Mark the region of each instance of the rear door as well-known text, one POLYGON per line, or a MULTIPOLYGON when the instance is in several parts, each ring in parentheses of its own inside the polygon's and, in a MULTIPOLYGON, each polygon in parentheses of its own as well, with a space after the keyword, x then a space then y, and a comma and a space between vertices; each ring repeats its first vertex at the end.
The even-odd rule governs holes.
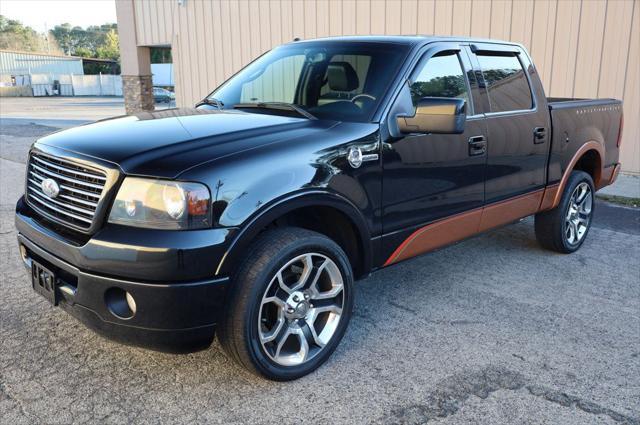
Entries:
POLYGON ((469 45, 469 53, 475 67, 479 85, 485 99, 485 114, 488 131, 487 150, 488 148, 485 191, 485 202, 488 204, 542 188, 546 180, 546 168, 550 138, 549 116, 545 102, 538 102, 534 95, 537 91, 532 89, 534 80, 530 77, 535 71, 526 54, 519 47, 486 43, 469 45))

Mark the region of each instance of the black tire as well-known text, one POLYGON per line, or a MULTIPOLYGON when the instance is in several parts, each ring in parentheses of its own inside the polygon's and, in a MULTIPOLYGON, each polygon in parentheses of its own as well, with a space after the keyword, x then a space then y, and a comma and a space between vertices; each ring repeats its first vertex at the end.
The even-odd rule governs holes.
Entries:
MULTIPOLYGON (((227 296, 223 318, 218 328, 218 337, 225 352, 240 365, 252 372, 273 380, 284 381, 296 379, 308 374, 318 368, 327 360, 338 345, 346 330, 353 309, 353 275, 349 260, 344 252, 335 242, 321 234, 301 228, 287 227, 267 231, 260 235, 247 252, 246 258, 239 268, 233 279, 227 296), (340 299, 342 307, 340 316, 330 338, 323 347, 313 347, 316 351, 313 357, 298 365, 281 365, 267 354, 267 349, 262 341, 262 325, 258 326, 259 318, 266 307, 262 304, 267 292, 271 290, 276 275, 295 258, 309 253, 330 259, 334 263, 331 267, 335 277, 335 271, 339 270, 342 280, 342 289, 340 299)), ((306 318, 289 319, 283 324, 283 328, 289 326, 288 320, 295 320, 304 325, 306 318)), ((282 292, 286 296, 291 300, 292 295, 282 292)), ((312 270, 318 270, 314 263, 312 270)), ((279 284, 275 291, 281 290, 279 284)), ((282 307, 283 312, 288 303, 282 307)), ((286 313, 278 311, 278 315, 286 313)))
POLYGON ((535 215, 535 231, 536 237, 541 246, 547 249, 562 253, 572 253, 579 249, 585 241, 592 222, 595 206, 595 190, 593 181, 590 175, 582 171, 573 171, 570 175, 558 206, 551 210, 539 213, 535 215), (591 204, 584 232, 580 238, 574 243, 570 243, 567 233, 568 232, 567 217, 572 200, 572 197, 577 187, 584 183, 588 185, 590 192, 590 202, 591 204))

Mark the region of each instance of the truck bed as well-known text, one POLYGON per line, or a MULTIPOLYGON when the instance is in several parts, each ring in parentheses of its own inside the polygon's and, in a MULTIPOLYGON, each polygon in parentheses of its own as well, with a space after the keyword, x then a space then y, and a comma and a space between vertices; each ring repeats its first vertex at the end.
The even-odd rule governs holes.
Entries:
POLYGON ((588 99, 547 97, 547 101, 550 112, 552 131, 552 142, 549 160, 548 184, 558 182, 571 160, 573 155, 585 144, 589 142, 597 142, 602 148, 599 153, 602 157, 602 179, 597 186, 608 184, 606 180, 612 172, 614 167, 619 161, 619 150, 618 143, 622 121, 622 101, 614 99, 588 99))

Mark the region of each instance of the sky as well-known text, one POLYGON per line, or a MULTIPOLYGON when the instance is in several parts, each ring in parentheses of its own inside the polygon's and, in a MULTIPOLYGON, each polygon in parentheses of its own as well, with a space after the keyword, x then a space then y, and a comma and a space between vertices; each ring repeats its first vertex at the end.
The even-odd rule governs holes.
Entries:
POLYGON ((74 26, 86 27, 92 25, 97 25, 116 22, 115 0, 0 0, 0 14, 10 19, 18 20, 39 32, 44 32, 46 28, 51 29, 57 25, 67 22, 74 26))

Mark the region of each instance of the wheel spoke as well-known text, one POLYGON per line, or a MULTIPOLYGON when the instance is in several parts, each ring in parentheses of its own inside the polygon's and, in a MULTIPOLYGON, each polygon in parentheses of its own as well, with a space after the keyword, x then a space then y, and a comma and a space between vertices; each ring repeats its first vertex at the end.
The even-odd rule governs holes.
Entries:
POLYGON ((572 224, 571 220, 567 220, 566 223, 566 236, 567 240, 569 243, 573 243, 574 236, 572 224))
POLYGON ((282 271, 279 271, 276 275, 275 279, 277 280, 279 287, 283 290, 288 294, 291 294, 292 290, 285 284, 282 275, 282 271))
POLYGON ((581 184, 577 186, 575 193, 574 198, 576 204, 579 205, 583 202, 585 196, 587 195, 588 191, 588 186, 584 183, 581 184))
POLYGON ((592 207, 592 194, 588 193, 584 198, 580 204, 579 207, 579 211, 585 214, 590 214, 592 207))
POLYGON ((307 359, 309 352, 309 344, 305 335, 301 328, 300 330, 299 328, 299 332, 296 333, 300 343, 300 350, 297 355, 299 358, 299 363, 303 363, 307 359))
POLYGON ((307 360, 309 353, 309 344, 303 331, 300 327, 296 326, 294 327, 288 327, 282 338, 278 342, 276 352, 274 356, 276 360, 285 365, 297 365, 302 363, 307 360), (289 353, 283 353, 282 349, 291 336, 297 338, 299 343, 299 349, 297 352, 289 353))
POLYGON ((304 328, 307 329, 307 330, 311 337, 314 344, 321 348, 325 346, 325 344, 319 337, 316 331, 314 322, 310 320, 309 316, 306 320, 305 318, 305 323, 304 328))
POLYGON ((313 269, 313 277, 314 278, 310 279, 310 285, 305 285, 307 289, 308 288, 315 288, 319 279, 323 272, 323 271, 328 263, 328 259, 324 259, 322 263, 318 266, 313 269))
POLYGON ((327 312, 333 313, 337 315, 341 315, 342 313, 342 308, 333 304, 330 305, 317 307, 312 308, 315 316, 316 316, 322 313, 327 312))
POLYGON ((579 238, 578 228, 576 223, 574 222, 576 221, 571 221, 572 239, 572 243, 574 243, 578 242, 579 238))
POLYGON ((321 268, 309 289, 310 295, 312 300, 318 300, 335 298, 339 294, 342 292, 344 285, 341 276, 334 262, 329 263, 326 261, 322 264, 321 268), (318 281, 320 276, 323 272, 328 274, 331 282, 331 288, 326 291, 321 291, 318 287, 318 281))
POLYGON ((285 308, 285 301, 276 296, 272 296, 272 297, 265 298, 262 303, 262 307, 266 304, 273 303, 277 306, 281 308, 285 308))
POLYGON ((282 329, 286 322, 284 316, 280 311, 278 319, 275 326, 268 332, 264 333, 260 332, 260 338, 263 343, 267 343, 272 341, 276 339, 276 338, 282 330, 282 329))
POLYGON ((280 335, 277 336, 277 343, 276 347, 275 358, 279 358, 283 347, 286 342, 291 335, 292 331, 290 327, 286 327, 285 331, 280 335))
POLYGON ((298 281, 291 287, 291 291, 297 291, 303 288, 309 279, 312 274, 314 268, 313 264, 313 260, 311 254, 306 254, 302 260, 304 264, 303 269, 298 281))

